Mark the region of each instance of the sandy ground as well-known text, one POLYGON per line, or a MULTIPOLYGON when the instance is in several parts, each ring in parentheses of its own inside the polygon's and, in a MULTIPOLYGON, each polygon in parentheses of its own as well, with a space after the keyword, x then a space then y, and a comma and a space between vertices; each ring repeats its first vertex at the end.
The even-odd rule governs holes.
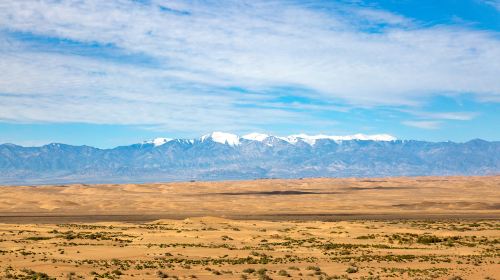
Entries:
POLYGON ((184 218, 198 216, 214 216, 241 219, 280 220, 298 219, 311 220, 330 220, 364 218, 388 219, 399 218, 434 218, 445 217, 498 218, 500 213, 500 176, 494 177, 432 177, 373 179, 325 179, 229 181, 225 182, 205 182, 103 185, 33 186, 0 187, 0 222, 12 222, 23 221, 27 222, 116 221, 147 221, 164 218, 184 218))
POLYGON ((0 279, 160 279, 165 278, 176 279, 500 279, 500 222, 491 220, 481 221, 343 221, 333 222, 311 221, 266 221, 232 220, 210 217, 199 217, 182 220, 162 220, 146 223, 132 223, 114 222, 83 224, 0 224, 0 279))
POLYGON ((125 185, 84 185, 21 187, 0 187, 0 279, 366 279, 500 279, 500 177, 432 177, 377 179, 328 179, 272 180, 125 185))

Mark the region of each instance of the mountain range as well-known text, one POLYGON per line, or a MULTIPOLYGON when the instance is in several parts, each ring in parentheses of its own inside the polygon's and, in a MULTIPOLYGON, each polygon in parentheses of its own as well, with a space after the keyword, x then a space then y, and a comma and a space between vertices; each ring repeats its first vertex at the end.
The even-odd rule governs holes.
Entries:
POLYGON ((88 146, 77 146, 55 143, 37 147, 25 147, 12 144, 0 144, 0 184, 22 185, 27 184, 104 183, 131 183, 169 181, 248 179, 265 178, 336 177, 376 177, 399 176, 452 175, 493 175, 500 174, 500 141, 490 142, 478 139, 463 143, 447 142, 432 142, 409 140, 399 140, 387 134, 371 135, 358 134, 348 136, 308 135, 302 134, 280 137, 257 133, 252 133, 241 137, 230 133, 214 132, 195 139, 181 139, 159 138, 141 143, 109 149, 101 149, 88 146))

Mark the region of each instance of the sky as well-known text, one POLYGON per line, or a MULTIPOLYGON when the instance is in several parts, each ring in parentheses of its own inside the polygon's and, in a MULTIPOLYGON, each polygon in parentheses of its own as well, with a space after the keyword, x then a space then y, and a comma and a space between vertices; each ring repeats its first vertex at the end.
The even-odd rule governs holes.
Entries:
POLYGON ((0 1, 0 143, 13 143, 26 146, 36 146, 54 142, 105 148, 136 143, 157 137, 192 138, 214 131, 223 131, 242 135, 252 131, 281 136, 300 133, 336 135, 387 133, 401 139, 463 142, 477 138, 493 141, 500 141, 500 0, 436 0, 241 1, 84 0, 24 1, 0 1))

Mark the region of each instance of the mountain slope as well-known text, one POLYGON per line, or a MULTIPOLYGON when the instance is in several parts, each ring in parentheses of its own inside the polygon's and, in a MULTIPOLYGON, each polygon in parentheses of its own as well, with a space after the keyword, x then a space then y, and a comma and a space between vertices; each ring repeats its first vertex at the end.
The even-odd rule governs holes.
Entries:
POLYGON ((177 139, 161 138, 139 144, 118 147, 111 149, 101 149, 85 146, 75 146, 60 144, 51 144, 40 147, 24 147, 11 144, 0 145, 0 184, 68 183, 73 182, 89 183, 167 181, 174 180, 201 180, 246 179, 270 177, 292 178, 297 177, 343 177, 360 176, 364 177, 387 176, 448 175, 486 175, 500 173, 500 142, 489 142, 481 140, 473 140, 465 143, 409 141, 395 140, 391 135, 377 135, 373 136, 361 135, 346 137, 297 135, 285 137, 278 137, 259 134, 252 134, 241 137, 226 133, 212 133, 197 139, 177 139))

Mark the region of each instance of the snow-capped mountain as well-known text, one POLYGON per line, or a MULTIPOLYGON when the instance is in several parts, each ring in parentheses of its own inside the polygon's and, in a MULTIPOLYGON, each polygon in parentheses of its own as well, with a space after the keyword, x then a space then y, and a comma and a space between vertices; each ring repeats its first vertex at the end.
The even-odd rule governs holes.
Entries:
MULTIPOLYGON (((301 141, 310 145, 314 145, 317 140, 327 139, 335 141, 366 140, 365 141, 371 140, 374 141, 392 141, 397 140, 397 138, 388 134, 378 134, 372 135, 358 134, 342 136, 318 135, 296 134, 283 137, 279 136, 272 136, 267 134, 257 133, 251 133, 240 137, 240 136, 234 134, 223 132, 212 132, 212 133, 204 135, 198 139, 178 139, 176 140, 187 140, 193 142, 197 140, 203 142, 209 140, 219 143, 234 146, 240 145, 242 140, 245 141, 255 141, 262 142, 271 136, 285 141, 291 144, 295 144, 300 141, 301 141)), ((156 138, 143 143, 154 144, 154 146, 159 146, 173 140, 172 138, 156 138)))
POLYGON ((311 145, 315 144, 317 140, 327 139, 335 141, 366 140, 379 141, 393 141, 398 139, 388 134, 380 134, 372 135, 358 134, 342 136, 317 135, 298 134, 296 135, 292 135, 285 137, 279 137, 288 142, 293 144, 299 142, 297 141, 302 141, 307 143, 311 145))
POLYGON ((271 135, 259 133, 251 133, 243 136, 241 137, 244 139, 252 141, 257 141, 261 142, 263 141, 271 135))
POLYGON ((214 132, 197 138, 188 139, 159 138, 128 146, 122 146, 111 149, 100 149, 87 146, 74 146, 62 144, 51 144, 39 147, 24 147, 11 144, 0 145, 0 184, 23 184, 85 182, 93 183, 106 182, 145 182, 154 181, 244 179, 279 177, 284 178, 311 177, 358 177, 420 175, 473 175, 500 174, 500 142, 489 142, 481 140, 473 140, 465 143, 398 140, 387 134, 370 135, 358 134, 346 136, 314 135, 299 134, 287 136, 276 136, 259 133, 252 133, 241 136, 222 132, 214 132))
POLYGON ((160 146, 168 142, 174 140, 171 138, 155 138, 155 139, 147 141, 144 141, 144 144, 153 144, 155 146, 160 146))
POLYGON ((240 137, 234 134, 222 132, 212 132, 212 133, 205 135, 204 135, 200 138, 201 142, 205 141, 210 139, 211 140, 218 143, 225 144, 232 146, 235 146, 240 144, 240 137))

